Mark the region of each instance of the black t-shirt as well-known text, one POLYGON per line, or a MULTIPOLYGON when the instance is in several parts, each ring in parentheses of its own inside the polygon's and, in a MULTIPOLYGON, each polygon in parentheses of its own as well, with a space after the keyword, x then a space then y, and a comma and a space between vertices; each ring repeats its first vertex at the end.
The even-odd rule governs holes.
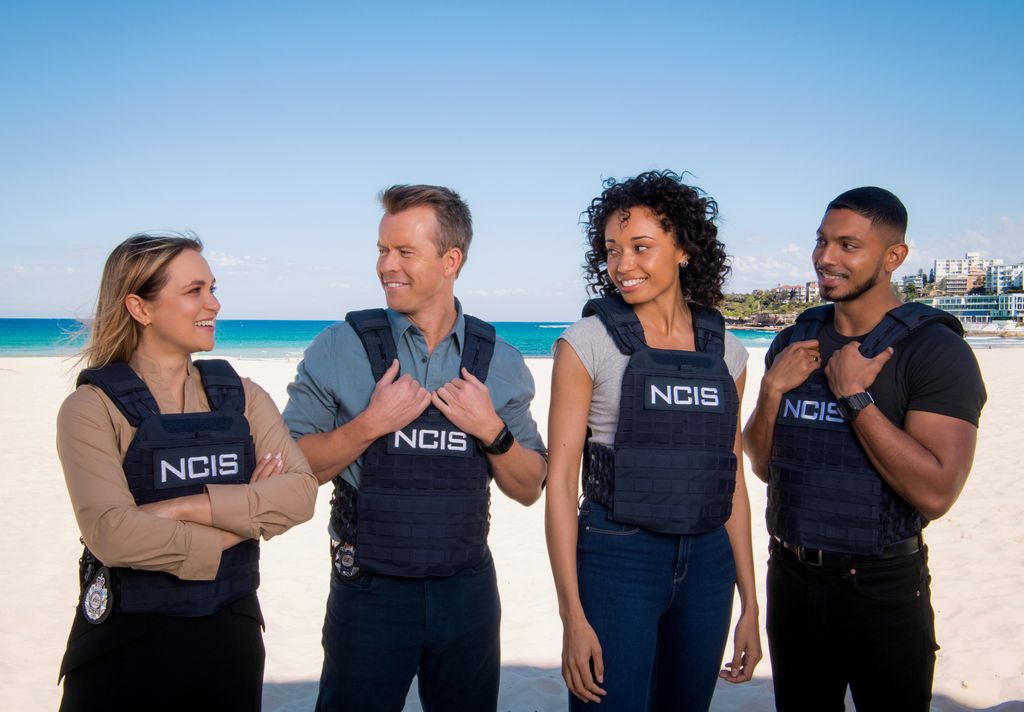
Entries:
MULTIPOLYGON (((988 398, 976 358, 966 341, 941 323, 932 323, 920 328, 895 345, 893 357, 883 367, 869 390, 877 406, 893 423, 902 428, 907 410, 925 411, 957 418, 977 426, 982 408, 988 398)), ((833 352, 853 341, 863 341, 866 336, 846 337, 837 332, 831 318, 824 323, 818 335, 823 368, 833 352)), ((776 357, 790 342, 794 327, 790 327, 777 334, 766 355, 766 369, 770 367, 776 357)))

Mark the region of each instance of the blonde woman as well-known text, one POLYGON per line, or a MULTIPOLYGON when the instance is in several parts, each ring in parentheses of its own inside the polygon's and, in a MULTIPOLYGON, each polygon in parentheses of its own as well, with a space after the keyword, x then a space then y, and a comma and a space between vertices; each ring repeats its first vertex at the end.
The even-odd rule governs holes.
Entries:
POLYGON ((61 710, 182 709, 259 710, 264 658, 261 612, 256 592, 259 581, 259 538, 269 538, 311 517, 318 484, 267 394, 250 380, 239 378, 225 361, 191 361, 192 353, 212 350, 219 304, 210 267, 201 254, 202 244, 192 237, 135 235, 119 245, 107 259, 78 388, 65 400, 57 419, 57 447, 85 548, 80 564, 81 594, 60 673, 65 685, 61 710))

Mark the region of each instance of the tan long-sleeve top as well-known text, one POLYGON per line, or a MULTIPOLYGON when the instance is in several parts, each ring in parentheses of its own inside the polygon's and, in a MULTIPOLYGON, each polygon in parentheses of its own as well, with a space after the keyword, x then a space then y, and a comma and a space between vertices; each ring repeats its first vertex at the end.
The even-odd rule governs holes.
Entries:
MULTIPOLYGON (((245 411, 258 455, 282 453, 283 472, 253 484, 207 485, 211 503, 213 527, 161 518, 138 509, 126 482, 122 462, 136 431, 102 390, 90 385, 80 387, 63 402, 57 418, 57 447, 78 525, 86 545, 105 565, 164 571, 186 580, 213 580, 221 558, 221 536, 218 530, 226 530, 245 538, 269 538, 312 517, 318 485, 304 456, 292 440, 273 401, 264 390, 244 377, 245 411)), ((162 413, 176 412, 176 404, 155 362, 135 354, 129 364, 149 387, 162 413)), ((190 362, 184 387, 184 412, 208 412, 210 408, 197 370, 190 362)))

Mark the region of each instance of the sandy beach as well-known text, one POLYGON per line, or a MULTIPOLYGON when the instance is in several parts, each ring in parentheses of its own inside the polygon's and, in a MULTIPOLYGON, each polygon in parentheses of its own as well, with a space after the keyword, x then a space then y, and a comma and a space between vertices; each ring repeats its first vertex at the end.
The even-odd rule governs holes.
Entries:
MULTIPOLYGON (((1020 377, 1024 349, 1010 348, 977 351, 990 396, 983 415, 974 469, 965 491, 950 513, 927 528, 939 650, 932 710, 1024 710, 1024 607, 1020 603, 1024 580, 1024 498, 1019 491, 1023 444, 1016 407, 1024 398, 1024 382, 1020 377)), ((55 710, 61 694, 55 680, 77 598, 76 568, 81 545, 53 444, 56 409, 73 386, 72 361, 56 358, 8 358, 0 358, 0 391, 6 393, 0 419, 3 447, 0 464, 9 484, 0 503, 0 542, 8 557, 4 567, 4 615, 0 617, 0 709, 19 710, 55 710)), ((503 602, 502 641, 503 667, 499 710, 544 711, 566 709, 566 694, 559 671, 561 630, 544 543, 542 502, 527 510, 494 492, 491 540, 503 602)), ((261 599, 268 624, 264 710, 284 711, 312 710, 321 663, 320 631, 328 585, 326 525, 330 492, 321 488, 315 519, 263 545, 261 599)), ((755 681, 737 687, 720 681, 712 709, 756 712, 774 709, 768 659, 758 667, 755 681)), ((283 408, 296 361, 235 360, 236 368, 265 387, 283 408)), ((748 487, 754 515, 754 551, 762 613, 767 536, 763 526, 764 485, 748 474, 748 487)), ((546 429, 551 360, 533 359, 529 362, 538 386, 533 411, 543 433, 546 429)), ((762 371, 764 349, 752 349, 743 417, 751 408, 762 371)), ((420 709, 413 689, 406 709, 420 709)))

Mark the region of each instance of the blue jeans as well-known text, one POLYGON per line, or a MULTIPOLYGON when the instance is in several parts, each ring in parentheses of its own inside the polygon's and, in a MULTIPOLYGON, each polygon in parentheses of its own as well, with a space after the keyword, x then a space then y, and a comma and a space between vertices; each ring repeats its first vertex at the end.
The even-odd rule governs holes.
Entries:
POLYGON ((577 554, 579 589, 584 611, 601 644, 605 668, 603 688, 608 692, 599 705, 592 707, 569 694, 571 710, 598 709, 603 712, 619 710, 708 710, 718 676, 730 625, 735 577, 734 557, 724 527, 696 535, 665 535, 610 521, 605 507, 586 499, 580 509, 577 554))
POLYGON ((447 577, 403 578, 363 572, 349 580, 333 574, 323 632, 324 659, 316 710, 326 712, 343 710, 393 712, 402 710, 413 678, 418 676, 420 698, 424 712, 479 710, 496 710, 500 670, 500 605, 493 562, 489 554, 476 566, 447 577))

